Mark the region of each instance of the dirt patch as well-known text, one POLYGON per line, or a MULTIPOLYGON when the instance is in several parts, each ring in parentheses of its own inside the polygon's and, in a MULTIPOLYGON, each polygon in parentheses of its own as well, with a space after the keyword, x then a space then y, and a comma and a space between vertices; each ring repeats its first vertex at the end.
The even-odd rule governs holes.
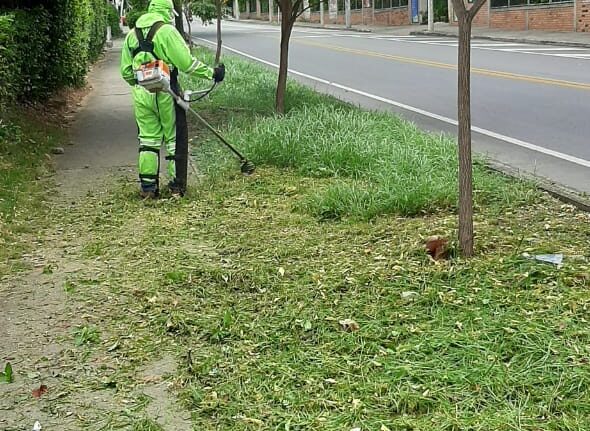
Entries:
MULTIPOLYGON (((0 280, 0 369, 9 361, 14 369, 14 383, 0 385, 0 430, 7 431, 32 429, 35 421, 39 421, 44 429, 65 431, 85 429, 118 429, 130 426, 134 420, 125 415, 125 409, 131 406, 135 407, 136 399, 126 400, 127 405, 123 405, 122 396, 118 398, 114 386, 103 383, 116 367, 111 358, 99 357, 104 351, 101 346, 76 346, 73 332, 78 325, 95 324, 93 315, 95 304, 85 303, 80 297, 68 294, 68 279, 92 279, 97 272, 103 271, 100 261, 87 261, 82 256, 83 244, 88 241, 83 232, 72 233, 73 226, 61 226, 58 216, 53 226, 45 231, 35 232, 28 241, 34 251, 11 262, 16 266, 29 269, 19 272, 6 273, 0 280), (32 393, 42 385, 48 389, 37 398, 32 393)), ((89 103, 96 94, 89 85, 80 89, 68 89, 57 94, 43 105, 29 105, 25 114, 38 123, 68 128, 70 138, 77 137, 76 145, 64 145, 66 155, 75 153, 90 154, 89 160, 105 163, 87 167, 77 165, 72 171, 61 170, 56 180, 62 185, 50 199, 55 211, 70 211, 73 206, 83 205, 86 192, 112 183, 114 178, 124 177, 130 172, 108 157, 108 152, 95 148, 96 130, 102 129, 102 141, 108 140, 111 131, 102 124, 94 130, 85 130, 84 125, 92 124, 93 110, 89 103), (85 115, 85 122, 79 123, 78 118, 85 115)), ((99 76, 106 68, 115 69, 118 53, 111 51, 95 66, 89 82, 101 82, 99 76)), ((137 152, 135 142, 131 141, 134 157, 137 152)), ((98 116, 108 110, 104 105, 98 116)), ((55 157, 58 166, 62 155, 55 157)), ((103 123, 111 121, 109 116, 103 123)))
MULTIPOLYGON (((44 237, 39 243, 44 244, 32 254, 24 255, 23 260, 33 269, 13 276, 6 276, 0 283, 0 312, 3 322, 0 326, 0 361, 0 366, 9 361, 14 369, 14 383, 0 385, 0 430, 16 430, 31 429, 36 420, 49 429, 74 430, 80 428, 73 423, 79 414, 83 414, 83 406, 61 406, 72 391, 72 374, 76 369, 70 350, 72 346, 71 333, 74 326, 82 320, 77 304, 68 299, 64 286, 68 277, 82 274, 86 269, 81 262, 68 259, 76 245, 62 241, 60 233, 44 237), (36 398, 32 391, 38 389, 44 384, 48 390, 36 398)), ((94 391, 85 391, 84 397, 95 396, 94 391)))
POLYGON ((146 408, 146 413, 148 417, 156 422, 166 431, 189 431, 192 429, 190 417, 190 412, 182 409, 176 403, 174 394, 170 392, 172 385, 170 380, 176 372, 176 364, 173 356, 164 356, 163 358, 147 366, 142 373, 142 380, 146 382, 145 386, 142 389, 142 393, 150 398, 150 401, 146 408))

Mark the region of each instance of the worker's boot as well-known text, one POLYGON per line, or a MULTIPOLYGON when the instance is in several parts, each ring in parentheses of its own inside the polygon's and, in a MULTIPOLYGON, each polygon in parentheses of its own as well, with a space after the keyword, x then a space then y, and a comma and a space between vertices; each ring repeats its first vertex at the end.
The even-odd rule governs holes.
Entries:
POLYGON ((186 191, 186 188, 184 187, 175 179, 168 184, 168 187, 170 191, 172 196, 175 197, 179 198, 184 196, 186 191))
POLYGON ((143 183, 141 186, 140 193, 140 197, 143 199, 155 199, 157 198, 159 193, 158 190, 157 184, 147 184, 143 183))

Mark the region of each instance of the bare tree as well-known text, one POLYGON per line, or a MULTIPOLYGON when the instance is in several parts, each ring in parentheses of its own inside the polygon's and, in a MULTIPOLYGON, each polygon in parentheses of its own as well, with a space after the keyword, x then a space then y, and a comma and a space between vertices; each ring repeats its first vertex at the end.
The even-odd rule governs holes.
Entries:
POLYGON ((464 256, 471 257, 474 253, 473 210, 472 181, 471 121, 470 98, 470 53, 471 31, 473 19, 486 0, 476 0, 468 9, 463 0, 452 0, 454 11, 458 19, 459 31, 458 62, 458 142, 459 164, 459 244, 464 256))
POLYGON ((191 35, 192 33, 191 24, 193 20, 193 16, 191 6, 191 0, 185 0, 183 9, 187 27, 188 41, 189 47, 193 48, 193 43, 191 35))
POLYGON ((217 21, 217 44, 215 60, 215 65, 219 64, 220 60, 222 44, 221 24, 223 12, 222 8, 223 6, 224 0, 215 0, 216 11, 217 21))
MULTIPOLYGON (((296 20, 303 12, 312 6, 311 3, 307 8, 302 8, 303 0, 276 0, 280 11, 281 19, 280 63, 278 80, 276 92, 275 107, 277 113, 284 114, 285 110, 285 98, 288 68, 289 43, 293 27, 296 20)), ((314 0, 314 4, 319 2, 319 0, 314 0)))
POLYGON ((175 26, 180 33, 188 44, 190 44, 191 38, 190 34, 184 31, 183 17, 184 1, 182 0, 173 0, 174 8, 176 12, 175 21, 175 26))

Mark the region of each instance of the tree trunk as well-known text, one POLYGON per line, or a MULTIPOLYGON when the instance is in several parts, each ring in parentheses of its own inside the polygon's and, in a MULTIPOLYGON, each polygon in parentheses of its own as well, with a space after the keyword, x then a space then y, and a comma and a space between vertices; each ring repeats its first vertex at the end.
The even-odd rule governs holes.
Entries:
POLYGON ((470 90, 470 47, 472 15, 466 12, 459 19, 458 73, 458 135, 459 169, 459 243, 464 256, 471 257, 474 252, 472 183, 471 135, 470 90))
POLYGON ((289 42, 293 25, 293 21, 291 20, 292 12, 292 7, 291 0, 281 0, 281 14, 282 18, 281 23, 280 61, 279 73, 276 94, 275 108, 278 114, 285 114, 285 97, 287 80, 288 68, 289 42))
POLYGON ((177 16, 175 16, 175 26, 180 33, 185 39, 186 41, 186 35, 184 31, 183 20, 182 15, 183 17, 183 1, 181 0, 174 0, 174 8, 177 14, 177 16))
POLYGON ((215 65, 219 64, 221 54, 222 42, 221 28, 222 14, 222 0, 216 0, 217 18, 217 46, 215 60, 215 65))
POLYGON ((187 27, 188 41, 189 47, 193 48, 193 42, 191 37, 192 33, 191 27, 190 16, 190 10, 189 12, 190 5, 186 5, 186 11, 185 16, 187 27))

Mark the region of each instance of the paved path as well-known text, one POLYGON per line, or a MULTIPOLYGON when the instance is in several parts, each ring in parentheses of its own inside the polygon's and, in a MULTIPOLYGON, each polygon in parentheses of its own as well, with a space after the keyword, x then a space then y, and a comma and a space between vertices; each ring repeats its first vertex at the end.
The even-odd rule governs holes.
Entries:
POLYGON ((65 148, 65 154, 56 158, 58 174, 57 178, 63 192, 76 195, 82 194, 96 186, 106 178, 105 173, 115 171, 123 173, 131 180, 135 175, 138 146, 137 141, 137 129, 133 113, 130 88, 119 76, 119 60, 122 41, 117 39, 114 47, 108 51, 105 58, 97 63, 89 77, 89 83, 95 88, 84 101, 83 106, 77 115, 70 131, 72 145, 65 148))

